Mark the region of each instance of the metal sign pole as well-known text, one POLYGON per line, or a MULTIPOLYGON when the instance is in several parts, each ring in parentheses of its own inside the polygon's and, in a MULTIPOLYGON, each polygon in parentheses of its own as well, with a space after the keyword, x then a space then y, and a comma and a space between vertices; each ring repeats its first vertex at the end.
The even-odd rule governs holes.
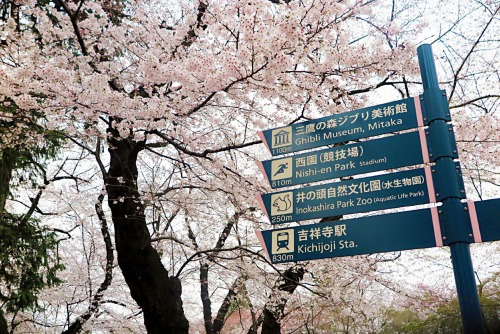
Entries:
POLYGON ((446 95, 439 87, 431 46, 427 44, 418 47, 417 51, 424 90, 421 100, 426 112, 428 121, 431 145, 441 152, 437 156, 433 170, 437 177, 436 194, 437 199, 442 202, 439 212, 444 244, 450 247, 457 292, 463 324, 464 333, 486 333, 486 328, 479 300, 469 248, 469 243, 473 242, 471 225, 466 206, 460 200, 464 192, 461 175, 453 160, 452 149, 449 144, 450 138, 447 122, 451 120, 446 95))

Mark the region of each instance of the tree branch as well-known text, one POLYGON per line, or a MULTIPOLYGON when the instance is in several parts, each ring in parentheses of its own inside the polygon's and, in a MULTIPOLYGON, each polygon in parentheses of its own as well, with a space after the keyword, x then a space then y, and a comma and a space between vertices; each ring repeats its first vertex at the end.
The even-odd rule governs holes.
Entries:
POLYGON ((263 143, 261 140, 238 144, 231 145, 223 147, 216 149, 205 149, 204 151, 200 152, 193 151, 185 147, 171 138, 163 134, 157 130, 153 130, 149 133, 155 134, 173 146, 178 150, 188 155, 203 158, 207 158, 211 160, 208 156, 209 154, 213 154, 247 147, 259 144, 263 143))
POLYGON ((453 105, 451 106, 450 104, 450 109, 454 109, 459 108, 466 106, 470 104, 474 104, 475 102, 487 99, 494 98, 500 98, 500 95, 492 94, 488 94, 490 95, 481 96, 471 100, 464 102, 460 104, 453 105))
POLYGON ((490 25, 494 20, 496 15, 499 11, 500 10, 500 6, 498 6, 494 13, 491 16, 489 20, 483 28, 481 32, 472 46, 467 54, 463 59, 459 67, 455 73, 453 83, 450 92, 449 96, 448 101, 451 101, 455 92, 458 82, 458 78, 467 61, 471 56, 475 49, 479 44, 483 36, 486 32, 488 29, 490 25))
POLYGON ((90 304, 86 312, 76 319, 69 327, 66 331, 62 332, 62 334, 76 334, 80 332, 85 322, 89 320, 91 316, 95 314, 98 310, 104 293, 111 284, 113 276, 113 268, 114 258, 113 247, 105 215, 102 207, 102 203, 104 199, 104 195, 102 194, 98 196, 98 200, 95 205, 95 209, 98 216, 101 227, 101 231, 105 244, 106 253, 105 276, 98 289, 94 295, 90 304))
POLYGON ((227 293, 219 309, 216 317, 213 322, 213 334, 219 334, 222 330, 223 326, 230 307, 235 297, 237 296, 239 288, 241 287, 244 281, 243 275, 235 280, 230 288, 227 293))

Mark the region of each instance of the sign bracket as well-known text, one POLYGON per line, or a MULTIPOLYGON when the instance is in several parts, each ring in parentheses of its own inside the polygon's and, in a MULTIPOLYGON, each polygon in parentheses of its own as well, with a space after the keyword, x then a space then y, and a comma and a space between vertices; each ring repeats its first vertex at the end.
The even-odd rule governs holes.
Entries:
POLYGON ((443 201, 449 198, 466 199, 462 175, 459 162, 455 162, 451 159, 439 159, 432 168, 433 176, 433 180, 437 201, 443 201))
POLYGON ((457 159, 458 157, 457 147, 452 125, 446 123, 442 120, 437 120, 432 122, 429 126, 426 131, 429 153, 429 157, 431 162, 435 162, 438 158, 448 157, 453 159, 457 159))
POLYGON ((468 208, 467 204, 463 203, 457 198, 450 198, 439 207, 439 218, 443 240, 443 246, 449 246, 457 242, 470 243, 474 241, 473 237, 473 233, 470 216, 468 212, 468 208))
POLYGON ((421 104, 422 110, 424 117, 424 121, 425 125, 429 125, 431 123, 436 120, 443 120, 448 123, 451 119, 446 94, 444 90, 438 88, 436 80, 436 87, 430 86, 426 88, 424 83, 424 93, 420 95, 421 104))

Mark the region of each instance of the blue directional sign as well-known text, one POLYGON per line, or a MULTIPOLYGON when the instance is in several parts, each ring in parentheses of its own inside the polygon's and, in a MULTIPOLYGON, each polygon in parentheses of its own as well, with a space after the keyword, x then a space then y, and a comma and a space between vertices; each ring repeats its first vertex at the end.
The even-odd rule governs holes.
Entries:
POLYGON ((258 231, 257 234, 272 263, 279 263, 290 262, 366 254, 442 246, 437 210, 433 208, 352 219, 336 221, 264 231, 258 231))
POLYGON ((468 204, 471 221, 475 242, 500 241, 500 199, 492 199, 489 200, 470 202, 468 204))
POLYGON ((349 214, 430 203, 436 202, 430 166, 412 170, 324 184, 279 192, 260 195, 257 198, 263 210, 269 218, 272 224, 284 223, 349 214))
POLYGON ((372 140, 349 144, 276 159, 258 162, 260 169, 266 176, 272 188, 278 188, 353 175, 362 174, 399 167, 415 165, 429 162, 429 158, 425 135, 423 128, 418 131, 372 140))
POLYGON ((259 135, 273 156, 299 151, 331 144, 342 143, 353 140, 419 127, 424 125, 420 102, 418 97, 414 97, 351 111, 291 125, 259 132, 259 135))

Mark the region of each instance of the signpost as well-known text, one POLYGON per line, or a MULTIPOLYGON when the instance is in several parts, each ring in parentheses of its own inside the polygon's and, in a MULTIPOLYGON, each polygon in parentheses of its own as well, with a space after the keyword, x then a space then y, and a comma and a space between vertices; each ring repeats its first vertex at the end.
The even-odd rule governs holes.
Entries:
POLYGON ((446 94, 439 87, 430 45, 422 45, 417 49, 424 91, 421 96, 388 103, 260 132, 259 135, 273 156, 330 145, 334 147, 264 161, 259 165, 273 189, 414 165, 433 164, 426 167, 286 190, 257 196, 263 210, 273 225, 320 218, 338 217, 342 215, 440 202, 440 206, 410 211, 277 229, 256 232, 272 263, 279 263, 430 247, 449 246, 455 278, 463 325, 465 333, 485 333, 485 325, 479 301, 469 248, 471 242, 500 241, 500 199, 463 203, 465 192, 459 163, 455 161, 458 157, 446 94), (358 140, 419 127, 417 131, 364 141, 358 140))
POLYGON ((451 172, 453 159, 449 153, 451 145, 445 132, 446 123, 450 113, 445 93, 439 89, 437 75, 430 45, 422 45, 417 50, 423 85, 424 93, 421 98, 425 107, 430 111, 429 130, 432 134, 434 143, 438 146, 443 148, 440 158, 436 159, 434 167, 439 173, 441 183, 448 185, 451 190, 441 198, 442 204, 441 210, 442 214, 443 236, 450 250, 462 320, 465 333, 484 333, 486 329, 479 299, 469 247, 471 241, 472 229, 469 217, 464 217, 462 205, 456 180, 452 180, 448 177, 451 172))

